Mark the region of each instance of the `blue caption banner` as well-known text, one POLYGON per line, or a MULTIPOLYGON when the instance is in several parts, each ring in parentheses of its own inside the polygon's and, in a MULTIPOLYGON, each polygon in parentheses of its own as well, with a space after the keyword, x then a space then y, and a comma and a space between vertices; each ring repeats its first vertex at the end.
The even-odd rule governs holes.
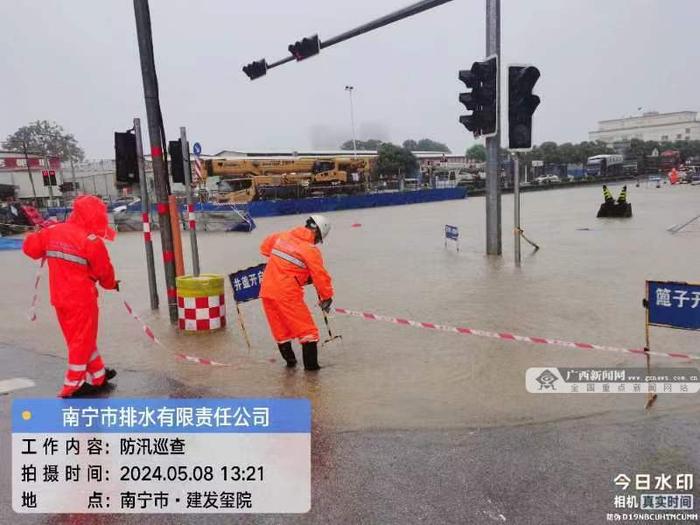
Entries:
POLYGON ((459 239, 459 234, 458 227, 456 226, 449 225, 445 225, 445 235, 447 239, 455 240, 455 241, 459 239))
POLYGON ((212 399, 14 399, 12 407, 12 432, 17 433, 247 433, 309 433, 311 429, 311 405, 309 399, 240 399, 234 398, 212 399))
POLYGON ((260 291, 261 282, 266 265, 266 263, 263 263, 229 274, 230 281, 234 295, 234 301, 238 303, 258 299, 260 291))
POLYGON ((700 285, 681 282, 647 281, 649 311, 649 324, 689 330, 700 330, 700 285))

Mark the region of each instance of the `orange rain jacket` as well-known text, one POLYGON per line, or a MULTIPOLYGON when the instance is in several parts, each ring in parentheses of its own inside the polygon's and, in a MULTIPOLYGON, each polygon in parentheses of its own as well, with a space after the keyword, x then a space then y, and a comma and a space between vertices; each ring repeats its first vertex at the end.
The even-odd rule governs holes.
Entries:
POLYGON ((260 297, 281 301, 287 300, 298 301, 303 299, 303 286, 311 279, 316 288, 321 301, 334 297, 331 278, 325 268, 320 250, 314 244, 315 233, 306 227, 298 227, 286 232, 274 233, 266 238, 261 245, 261 251, 262 255, 269 258, 264 274, 261 288, 260 297))
POLYGON ((57 223, 30 234, 24 239, 23 252, 33 259, 47 258, 49 265, 49 274, 51 303, 57 307, 84 307, 95 302, 98 294, 95 283, 99 282, 104 289, 116 289, 114 270, 102 238, 114 238, 114 232, 109 228, 105 203, 93 196, 81 196, 75 200, 72 213, 65 223, 57 223))
POLYGON ((289 231, 272 234, 265 239, 261 246, 261 254, 270 258, 263 275, 260 295, 263 308, 274 339, 280 344, 295 339, 303 343, 319 340, 319 333, 308 307, 304 302, 303 286, 312 279, 321 300, 329 299, 334 295, 330 276, 324 266, 320 250, 314 244, 315 233, 307 228, 299 227, 289 231))

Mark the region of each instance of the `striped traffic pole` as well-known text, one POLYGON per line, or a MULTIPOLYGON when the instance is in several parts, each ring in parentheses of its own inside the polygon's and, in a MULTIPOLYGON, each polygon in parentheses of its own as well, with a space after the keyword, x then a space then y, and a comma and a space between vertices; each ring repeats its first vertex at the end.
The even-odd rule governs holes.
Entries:
MULTIPOLYGON (((187 203, 189 233, 192 256, 193 275, 196 277, 200 275, 200 269, 198 248, 196 232, 196 222, 194 210, 194 206, 192 192, 192 181, 190 161, 189 146, 187 139, 185 127, 180 127, 180 136, 182 151, 183 167, 186 191, 187 203)), ((195 143, 194 152, 201 151, 199 143, 195 143)))
POLYGON ((140 121, 140 118, 134 118, 134 126, 140 189, 141 198, 142 220, 146 258, 150 301, 151 310, 157 310, 159 307, 159 300, 155 272, 155 266, 152 239, 151 235, 150 212, 150 201, 148 189, 148 185, 145 170, 145 163, 143 155, 143 148, 140 121))

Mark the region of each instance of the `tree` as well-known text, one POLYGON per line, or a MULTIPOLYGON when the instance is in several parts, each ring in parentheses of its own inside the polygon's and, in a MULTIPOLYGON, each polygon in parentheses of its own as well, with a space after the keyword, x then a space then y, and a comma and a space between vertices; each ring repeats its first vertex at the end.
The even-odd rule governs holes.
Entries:
MULTIPOLYGON (((383 143, 383 141, 376 139, 369 139, 365 141, 360 140, 356 140, 356 147, 358 151, 377 151, 383 143)), ((341 151, 342 150, 352 151, 354 149, 353 140, 346 140, 340 147, 341 151)))
POLYGON ((424 138, 417 141, 412 139, 408 139, 403 142, 403 147, 408 150, 413 151, 437 151, 447 153, 451 153, 451 151, 447 145, 427 138, 424 138))
POLYGON ((414 151, 418 150, 418 142, 412 139, 408 139, 403 142, 402 147, 410 151, 414 151))
POLYGON ((60 125, 43 120, 33 122, 20 128, 8 137, 2 144, 2 148, 9 151, 14 151, 32 153, 53 157, 58 157, 64 160, 80 161, 84 159, 84 152, 79 146, 77 141, 73 135, 66 132, 60 125))
POLYGON ((388 176, 395 177, 409 175, 419 168, 417 159, 413 153, 406 149, 390 143, 383 143, 379 149, 377 160, 375 164, 375 174, 381 176, 388 176))
POLYGON ((486 149, 484 145, 480 144, 475 144, 466 150, 466 158, 479 162, 486 162, 486 149))

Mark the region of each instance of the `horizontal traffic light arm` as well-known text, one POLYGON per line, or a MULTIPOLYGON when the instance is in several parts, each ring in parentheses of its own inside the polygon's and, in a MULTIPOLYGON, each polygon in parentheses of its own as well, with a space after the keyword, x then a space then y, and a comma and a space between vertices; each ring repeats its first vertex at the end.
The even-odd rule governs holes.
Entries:
MULTIPOLYGON (((362 25, 324 41, 319 41, 319 49, 323 49, 395 22, 452 1, 453 0, 423 0, 362 25)), ((265 72, 270 69, 280 66, 288 62, 299 60, 294 55, 290 54, 291 55, 272 63, 266 64, 265 72)), ((251 76, 248 71, 244 71, 249 77, 252 80, 264 75, 251 76)), ((254 62, 245 66, 246 68, 256 63, 254 62)))

